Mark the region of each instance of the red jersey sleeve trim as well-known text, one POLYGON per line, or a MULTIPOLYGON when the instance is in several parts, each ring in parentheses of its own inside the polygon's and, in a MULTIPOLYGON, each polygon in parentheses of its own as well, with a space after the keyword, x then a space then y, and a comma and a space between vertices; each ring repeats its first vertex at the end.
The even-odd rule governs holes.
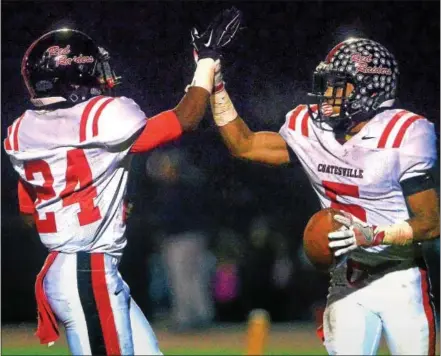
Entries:
POLYGON ((394 148, 398 148, 400 147, 407 129, 412 125, 412 123, 418 120, 423 119, 423 117, 419 115, 415 115, 407 119, 401 127, 396 137, 392 146, 394 148))
POLYGON ((289 124, 288 126, 291 130, 295 130, 296 128, 296 122, 297 118, 299 115, 300 111, 302 111, 305 107, 304 105, 301 105, 297 106, 291 115, 289 120, 289 124))
POLYGON ((19 151, 19 143, 18 132, 19 128, 24 116, 24 113, 17 121, 15 127, 13 141, 13 148, 15 151, 19 151))
POLYGON ((115 98, 110 98, 108 99, 102 103, 96 112, 93 119, 92 126, 92 136, 95 137, 98 135, 98 121, 100 117, 102 112, 108 104, 115 100, 115 98))
POLYGON ((90 100, 85 107, 81 117, 80 126, 80 142, 82 142, 86 140, 87 133, 86 131, 88 118, 91 111, 94 106, 99 100, 103 98, 103 96, 97 96, 90 100))
POLYGON ((8 127, 7 132, 7 136, 4 140, 4 147, 6 151, 11 151, 12 149, 11 143, 10 140, 12 129, 12 125, 8 127))
POLYGON ((407 113, 406 109, 395 114, 392 118, 388 123, 386 127, 379 140, 377 148, 385 148, 387 142, 392 130, 400 118, 406 114, 408 114, 407 113))
POLYGON ((172 110, 167 110, 149 119, 145 127, 137 139, 132 146, 130 152, 135 153, 146 152, 161 145, 174 140, 180 137, 182 133, 182 127, 176 115, 172 110))
POLYGON ((18 196, 19 208, 20 212, 27 214, 31 214, 35 212, 34 201, 32 197, 32 193, 29 187, 25 185, 27 183, 25 183, 20 179, 18 182, 18 196))

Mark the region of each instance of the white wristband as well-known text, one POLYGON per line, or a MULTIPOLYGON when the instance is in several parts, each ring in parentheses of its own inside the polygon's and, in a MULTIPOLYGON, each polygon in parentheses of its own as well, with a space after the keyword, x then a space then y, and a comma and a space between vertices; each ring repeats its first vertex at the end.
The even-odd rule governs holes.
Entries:
POLYGON ((214 93, 210 98, 211 107, 213 115, 213 118, 217 126, 223 126, 236 119, 238 115, 230 98, 222 84, 222 88, 214 93))
POLYGON ((379 226, 375 229, 375 233, 384 232, 383 243, 386 244, 390 244, 399 245, 403 246, 411 244, 413 241, 413 229, 407 221, 402 221, 400 222, 386 226, 379 226))
POLYGON ((219 59, 215 61, 214 81, 214 89, 213 89, 215 92, 220 90, 220 86, 224 85, 223 84, 223 78, 221 70, 221 64, 219 59))
POLYGON ((205 89, 211 94, 213 87, 214 77, 215 61, 210 58, 205 58, 198 61, 196 69, 191 84, 187 87, 185 91, 187 91, 188 87, 192 87, 194 86, 201 87, 205 89))

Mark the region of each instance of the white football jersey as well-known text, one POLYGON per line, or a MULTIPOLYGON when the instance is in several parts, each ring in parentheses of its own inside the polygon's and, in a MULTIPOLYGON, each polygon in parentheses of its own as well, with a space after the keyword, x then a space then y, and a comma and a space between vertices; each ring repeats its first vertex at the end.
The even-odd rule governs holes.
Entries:
POLYGON ((99 96, 67 109, 58 109, 53 111, 39 110, 28 110, 8 128, 8 136, 4 142, 4 147, 10 158, 14 168, 23 180, 29 183, 36 194, 35 209, 36 226, 43 244, 50 250, 72 253, 79 251, 105 252, 119 257, 126 244, 124 217, 125 213, 124 200, 131 158, 128 154, 136 135, 145 125, 147 121, 145 114, 133 100, 125 97, 116 98, 99 96))
MULTIPOLYGON (((323 124, 323 129, 312 120, 305 105, 300 105, 286 115, 286 120, 279 132, 295 154, 303 167, 320 201, 322 208, 331 207, 347 211, 373 225, 385 225, 408 219, 409 215, 400 182, 411 177, 420 175, 433 166, 436 160, 436 138, 433 124, 423 117, 401 109, 383 111, 370 120, 359 132, 344 144, 338 143, 329 125, 323 124)), ((383 260, 395 259, 400 260, 414 258, 414 246, 402 247, 381 245, 368 248, 359 248, 351 253, 351 258, 363 263, 376 264, 383 260)), ((311 107, 315 115, 317 105, 311 107)))

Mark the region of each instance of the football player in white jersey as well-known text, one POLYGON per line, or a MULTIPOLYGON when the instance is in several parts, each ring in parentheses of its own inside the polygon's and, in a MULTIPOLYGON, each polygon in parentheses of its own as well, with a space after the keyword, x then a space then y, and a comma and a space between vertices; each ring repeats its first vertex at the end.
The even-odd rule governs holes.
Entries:
POLYGON ((27 216, 27 221, 34 221, 42 242, 50 253, 36 281, 35 289, 38 308, 38 324, 37 335, 42 343, 53 343, 58 337, 57 319, 64 325, 71 353, 75 355, 105 354, 110 355, 146 355, 161 354, 156 338, 146 318, 131 297, 129 288, 118 272, 118 266, 126 243, 125 206, 126 186, 132 153, 145 152, 179 137, 183 132, 195 129, 203 117, 213 86, 215 63, 224 47, 234 38, 240 24, 241 12, 232 8, 219 13, 204 33, 211 39, 200 43, 201 50, 192 82, 176 107, 149 118, 131 98, 111 96, 109 91, 118 83, 118 78, 109 65, 109 54, 84 33, 71 29, 60 29, 45 34, 32 43, 26 52, 22 62, 22 75, 36 109, 28 110, 9 127, 4 146, 14 168, 19 174, 18 191, 20 211, 27 216))
POLYGON ((220 72, 215 78, 215 91, 211 98, 213 116, 222 137, 232 154, 243 159, 274 165, 297 162, 303 167, 323 208, 332 207, 342 211, 335 218, 344 225, 343 229, 329 234, 329 244, 340 262, 332 269, 327 305, 324 316, 324 343, 329 354, 371 355, 377 352, 381 336, 384 332, 391 354, 433 355, 435 351, 435 321, 431 298, 427 268, 422 257, 421 242, 439 238, 439 200, 430 171, 437 158, 434 125, 425 118, 397 106, 395 101, 399 71, 395 58, 383 45, 368 39, 354 38, 342 42, 335 46, 318 66, 314 74, 313 91, 314 105, 299 105, 286 115, 286 120, 279 132, 253 132, 238 115, 225 89, 220 72))

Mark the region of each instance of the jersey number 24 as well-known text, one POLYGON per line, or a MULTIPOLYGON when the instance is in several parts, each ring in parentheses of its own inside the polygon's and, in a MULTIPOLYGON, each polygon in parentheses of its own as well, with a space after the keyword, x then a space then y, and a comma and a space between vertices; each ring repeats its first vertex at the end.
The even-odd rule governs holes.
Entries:
MULTIPOLYGON (((80 226, 88 225, 101 219, 101 214, 99 208, 94 205, 94 199, 97 195, 97 190, 92 184, 92 174, 86 157, 82 149, 74 149, 67 152, 67 169, 65 175, 66 186, 61 192, 59 196, 62 200, 62 206, 65 207, 78 202, 80 209, 77 215, 80 226), (75 190, 79 182, 79 189, 75 190)), ((27 161, 24 167, 27 181, 33 181, 35 173, 41 173, 44 179, 43 186, 35 186, 37 198, 35 205, 39 204, 43 201, 57 197, 53 187, 54 179, 48 163, 42 160, 27 161)), ((35 213, 35 218, 37 230, 41 233, 53 233, 57 232, 56 220, 54 212, 47 212, 45 220, 38 217, 38 213, 35 213)))

